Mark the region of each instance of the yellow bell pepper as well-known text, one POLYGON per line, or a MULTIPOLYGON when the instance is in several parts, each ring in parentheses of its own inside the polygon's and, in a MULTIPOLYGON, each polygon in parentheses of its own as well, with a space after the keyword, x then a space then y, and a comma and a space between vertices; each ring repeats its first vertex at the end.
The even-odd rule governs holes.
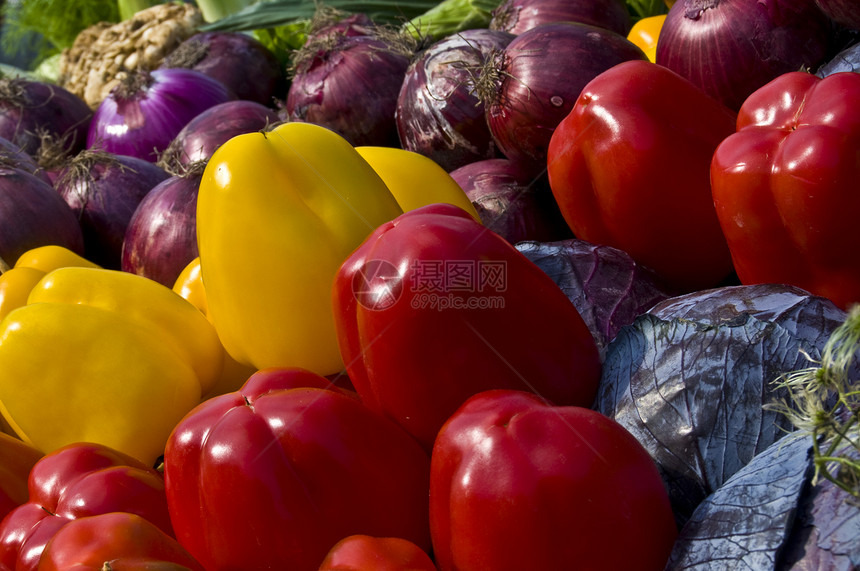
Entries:
POLYGON ((640 47, 651 62, 656 62, 656 52, 659 35, 666 18, 666 14, 661 14, 643 18, 634 23, 628 35, 628 40, 640 47))
POLYGON ((200 402, 201 395, 209 391, 220 376, 223 351, 213 326, 191 303, 158 282, 130 273, 99 268, 65 267, 47 273, 31 290, 26 305, 10 311, 0 323, 0 413, 20 438, 46 453, 75 441, 89 441, 105 444, 151 464, 161 454, 170 432, 182 417, 200 402))
POLYGON ((13 267, 0 274, 0 321, 13 309, 25 305, 30 291, 46 273, 61 267, 87 267, 98 268, 99 266, 65 247, 56 245, 47 245, 34 248, 27 251, 20 256, 13 267))
POLYGON ((383 180, 403 210, 408 211, 433 203, 446 203, 456 205, 470 214, 477 222, 481 223, 480 217, 473 204, 459 184, 437 163, 425 155, 407 150, 393 147, 367 146, 360 146, 355 149, 370 164, 383 180))
POLYGON ((337 271, 346 258, 376 227, 402 214, 401 207, 379 175, 344 138, 330 130, 310 123, 288 122, 270 131, 237 135, 218 148, 208 162, 199 187, 197 209, 197 235, 202 277, 211 319, 226 350, 238 362, 259 369, 274 366, 303 367, 322 375, 335 374, 344 368, 337 342, 330 291, 337 271))

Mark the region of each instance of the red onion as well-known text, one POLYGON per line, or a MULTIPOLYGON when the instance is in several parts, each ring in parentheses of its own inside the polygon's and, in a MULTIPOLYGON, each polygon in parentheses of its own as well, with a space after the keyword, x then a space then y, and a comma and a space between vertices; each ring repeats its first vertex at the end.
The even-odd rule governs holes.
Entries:
POLYGON ((0 137, 0 166, 8 168, 17 168, 23 170, 40 178, 49 184, 53 185, 53 181, 41 167, 35 158, 22 150, 16 145, 7 139, 0 137))
POLYGON ((478 69, 491 54, 506 47, 515 36, 506 32, 483 29, 473 29, 454 34, 435 42, 417 56, 408 68, 398 96, 395 119, 402 148, 427 156, 449 171, 474 161, 496 157, 498 153, 486 122, 484 105, 474 92, 475 86, 474 78, 478 69))
POLYGON ((93 262, 110 269, 120 269, 122 246, 127 227, 134 212, 145 195, 155 186, 170 176, 168 172, 155 164, 137 157, 111 154, 102 150, 84 150, 69 161, 56 181, 56 190, 78 217, 83 233, 85 255, 93 262))
POLYGON ((519 168, 508 159, 495 158, 476 161, 451 171, 450 175, 460 185, 475 207, 483 224, 513 244, 524 241, 548 242, 572 238, 573 234, 563 218, 552 194, 545 173, 535 177, 519 168))
POLYGON ((558 22, 539 25, 517 36, 485 66, 481 79, 481 97, 485 104, 487 122, 492 135, 503 155, 533 175, 546 169, 547 149, 553 130, 569 113, 585 85, 602 72, 622 62, 635 59, 648 60, 643 51, 624 36, 603 28, 573 22, 558 22))
POLYGON ((779 75, 804 68, 817 69, 828 53, 830 37, 833 32, 830 22, 811 0, 678 0, 669 11, 662 28, 656 51, 656 62, 682 75, 710 95, 736 111, 751 93, 779 75))
POLYGON ((185 125, 203 111, 215 105, 235 98, 234 94, 220 82, 198 71, 178 68, 170 69, 141 70, 131 74, 105 98, 96 110, 87 137, 87 147, 102 149, 113 154, 137 157, 154 163, 185 125))
POLYGON ((31 155, 36 155, 43 136, 53 136, 63 139, 72 153, 84 149, 88 130, 93 116, 92 111, 83 99, 58 85, 16 77, 1 77, 0 82, 0 136, 10 141, 23 151, 31 155))
POLYGON ((268 106, 274 106, 274 102, 284 97, 287 84, 286 73, 275 54, 261 42, 246 33, 211 31, 198 33, 185 40, 163 60, 161 68, 184 68, 198 71, 219 81, 234 93, 238 99, 253 101, 268 106))
POLYGON ((57 245, 65 247, 79 254, 83 254, 84 248, 82 229, 74 212, 50 184, 30 173, 23 170, 4 166, 0 168, 0 260, 11 267, 23 253, 32 248, 47 245, 57 245))
POLYGON ((216 105, 202 112, 188 123, 172 141, 165 154, 171 155, 178 164, 183 165, 208 160, 216 149, 232 137, 246 133, 265 130, 281 121, 276 111, 259 103, 246 100, 234 100, 216 105))
POLYGON ((608 29, 625 36, 630 32, 632 21, 626 0, 504 0, 492 13, 492 17, 489 25, 490 29, 503 30, 517 35, 540 24, 563 21, 579 22, 608 29))
POLYGON ((196 210, 198 189, 205 163, 200 162, 191 164, 185 172, 171 176, 158 184, 143 198, 132 216, 125 233, 122 251, 121 270, 144 276, 172 288, 181 272, 198 254, 196 235, 196 210))
POLYGON ((860 30, 860 2, 857 0, 814 0, 821 10, 835 22, 854 30, 860 30))
POLYGON ((329 128, 342 136, 354 146, 399 146, 395 115, 398 94, 411 59, 408 49, 374 35, 361 35, 326 34, 318 38, 311 37, 297 55, 294 74, 288 92, 282 116, 291 121, 309 122, 329 128))

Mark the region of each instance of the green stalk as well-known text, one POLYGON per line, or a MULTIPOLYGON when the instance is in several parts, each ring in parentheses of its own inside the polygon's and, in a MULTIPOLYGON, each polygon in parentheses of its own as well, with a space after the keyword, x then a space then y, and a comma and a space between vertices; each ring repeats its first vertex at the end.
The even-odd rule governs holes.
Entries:
POLYGON ((439 39, 467 29, 486 28, 489 24, 492 17, 492 11, 500 4, 500 0, 443 0, 433 8, 406 23, 404 27, 415 36, 419 38, 435 38, 439 39))
POLYGON ((133 17, 136 13, 140 11, 162 3, 160 0, 117 0, 117 4, 121 20, 127 20, 133 17))
POLYGON ((258 0, 197 0, 197 5, 205 21, 209 23, 217 21, 227 17, 257 3, 258 0))

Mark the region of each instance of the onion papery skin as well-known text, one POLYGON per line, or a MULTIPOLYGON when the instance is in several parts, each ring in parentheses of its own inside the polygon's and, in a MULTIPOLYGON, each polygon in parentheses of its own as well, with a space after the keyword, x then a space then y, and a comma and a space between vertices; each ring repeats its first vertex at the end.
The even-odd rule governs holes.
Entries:
POLYGON ((549 242, 573 238, 573 234, 563 217, 553 196, 546 175, 533 176, 519 168, 508 159, 492 158, 473 162, 451 171, 450 175, 462 188, 475 207, 483 224, 513 244, 523 241, 549 242))
POLYGON ((585 85, 601 73, 627 60, 647 60, 645 53, 625 37, 606 29, 579 23, 557 22, 537 26, 515 37, 498 56, 493 73, 498 79, 484 96, 486 119, 493 138, 503 155, 531 174, 541 173, 546 169, 547 148, 554 129, 570 112, 585 85))
POLYGON ((261 42, 246 33, 210 31, 198 33, 183 41, 163 62, 161 68, 183 68, 198 71, 219 81, 235 94, 238 99, 252 101, 271 107, 285 96, 287 84, 286 70, 282 67, 276 55, 261 42))
POLYGON ((857 0, 814 0, 821 10, 834 21, 853 30, 860 30, 860 2, 857 0))
POLYGON ((802 69, 817 69, 827 56, 834 30, 831 22, 811 0, 678 0, 669 11, 662 27, 656 50, 656 62, 674 71, 736 112, 750 94, 781 74, 802 69))
POLYGON ((474 80, 482 64, 493 52, 503 50, 515 37, 507 32, 484 29, 473 29, 454 34, 438 41, 416 56, 407 71, 398 96, 395 118, 402 148, 428 156, 448 172, 474 161, 500 156, 486 122, 484 105, 474 92, 474 80))
POLYGON ((57 245, 65 247, 81 255, 85 252, 82 229, 74 212, 49 183, 25 170, 8 167, 0 167, 0 258, 11 267, 23 253, 32 248, 47 245, 57 245))
POLYGON ((196 210, 198 190, 203 171, 201 162, 199 167, 166 179, 154 187, 140 202, 127 227, 122 250, 121 270, 146 277, 172 288, 183 269, 198 256, 196 236, 196 210))
POLYGON ((235 95, 220 82, 198 71, 180 68, 161 68, 150 71, 142 71, 141 85, 118 86, 101 103, 94 114, 87 137, 87 148, 100 149, 118 155, 137 157, 155 163, 160 155, 187 123, 203 111, 217 104, 235 99, 235 95))
POLYGON ((202 112, 188 123, 179 133, 169 147, 168 154, 173 155, 178 164, 185 165, 209 159, 214 151, 231 138, 240 134, 267 130, 281 121, 275 110, 259 103, 247 100, 234 100, 216 105, 202 112))
POLYGON ((331 42, 308 58, 304 64, 298 66, 292 78, 282 115, 290 121, 308 122, 331 129, 343 137, 354 146, 400 146, 395 117, 398 95, 412 57, 392 48, 388 43, 374 36, 362 35, 350 36, 328 35, 331 42))
POLYGON ((16 77, 0 77, 0 136, 10 141, 21 150, 32 156, 36 156, 44 134, 62 139, 71 153, 75 153, 85 148, 88 132, 93 116, 93 112, 84 100, 62 87, 53 84, 16 77))
POLYGON ((37 162, 36 158, 20 149, 19 147, 7 139, 0 137, 0 167, 11 168, 17 168, 32 174, 53 186, 53 181, 37 162))
POLYGON ((492 13, 492 17, 489 25, 490 29, 507 31, 516 35, 541 24, 564 21, 578 22, 605 28, 625 36, 629 33, 632 26, 632 20, 625 0, 504 0, 492 13))
POLYGON ((85 256, 90 260, 108 269, 121 269, 122 247, 128 225, 140 202, 151 189, 172 175, 156 164, 140 158, 97 151, 86 150, 71 159, 59 175, 55 184, 56 190, 77 216, 83 235, 85 256))

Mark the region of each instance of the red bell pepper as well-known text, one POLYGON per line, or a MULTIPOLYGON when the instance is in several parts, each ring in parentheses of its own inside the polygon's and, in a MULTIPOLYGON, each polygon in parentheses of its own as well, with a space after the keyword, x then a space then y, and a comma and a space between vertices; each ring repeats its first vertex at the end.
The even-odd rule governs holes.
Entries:
POLYGON ((45 546, 59 529, 78 518, 113 512, 130 512, 145 518, 169 535, 173 534, 166 500, 164 482, 159 472, 128 455, 103 445, 91 443, 75 443, 63 447, 42 457, 32 468, 28 480, 29 501, 14 509, 0 522, 0 562, 19 571, 35 571, 45 546))
POLYGON ((717 286, 733 273, 731 257, 712 202, 709 176, 711 156, 719 143, 735 131, 735 113, 684 78, 662 66, 646 61, 629 61, 611 68, 587 83, 570 113, 556 128, 550 140, 547 163, 550 186, 565 220, 578 238, 596 244, 613 246, 626 252, 638 263, 651 269, 679 293, 717 286))
POLYGON ((438 571, 428 554, 414 543, 399 537, 374 537, 366 535, 354 535, 342 539, 331 549, 317 571, 438 571))
POLYGON ((711 167, 712 193, 718 216, 729 245, 738 277, 743 284, 776 282, 790 284, 830 299, 843 309, 860 300, 860 241, 855 219, 860 209, 860 106, 860 74, 848 72, 834 74, 822 79, 806 72, 792 72, 778 77, 749 96, 740 109, 736 132, 724 140, 715 151, 711 167))
POLYGON ((553 406, 534 395, 520 391, 496 390, 475 395, 453 414, 440 431, 432 453, 430 507, 431 531, 436 564, 441 571, 485 571, 560 570, 564 569, 662 571, 678 534, 668 495, 653 459, 635 437, 615 421, 589 408, 553 406))
POLYGON ((39 565, 39 571, 203 571, 203 567, 172 537, 148 520, 136 514, 120 512, 111 512, 104 514, 79 518, 69 522, 56 532, 43 551, 39 565))
POLYGON ((490 388, 508 388, 532 391, 560 404, 592 405, 602 371, 595 339, 573 304, 549 276, 502 237, 484 227, 459 208, 444 204, 434 204, 410 211, 377 228, 343 264, 336 276, 333 294, 338 339, 349 377, 360 398, 369 408, 398 422, 429 451, 441 425, 469 396, 490 388))
POLYGON ((17 507, 28 501, 28 480, 30 471, 35 464, 43 455, 41 451, 13 436, 0 431, 0 520, 17 507))
POLYGON ((430 545, 428 516, 429 456, 401 427, 369 410, 353 395, 330 384, 325 378, 302 369, 266 369, 252 375, 239 391, 211 398, 197 406, 176 426, 167 443, 164 456, 164 471, 168 503, 177 539, 209 571, 233 569, 288 569, 294 571, 316 571, 330 549, 342 538, 357 534, 408 539, 429 552, 430 545))

